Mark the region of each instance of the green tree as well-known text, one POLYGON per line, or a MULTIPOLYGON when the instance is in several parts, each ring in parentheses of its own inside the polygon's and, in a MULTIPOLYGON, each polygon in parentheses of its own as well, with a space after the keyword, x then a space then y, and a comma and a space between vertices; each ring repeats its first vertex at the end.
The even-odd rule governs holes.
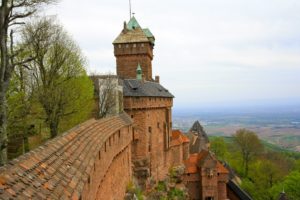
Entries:
POLYGON ((285 178, 284 183, 284 189, 289 199, 293 200, 297 200, 300 199, 300 172, 298 171, 293 171, 285 178))
POLYGON ((218 137, 214 138, 211 142, 211 149, 220 160, 225 160, 225 157, 228 152, 226 143, 225 142, 223 138, 221 137, 218 137))
POLYGON ((16 61, 15 58, 22 52, 22 48, 15 48, 14 41, 14 30, 16 30, 20 24, 24 24, 23 19, 28 17, 32 15, 37 12, 40 8, 42 4, 48 4, 54 1, 52 0, 1 0, 0 9, 0 152, 0 165, 6 164, 7 160, 7 141, 8 143, 7 134, 7 101, 6 94, 8 90, 10 82, 15 66, 24 64, 25 63, 32 59, 28 58, 21 61, 16 61))
POLYGON ((29 116, 31 108, 31 103, 30 99, 31 99, 30 85, 30 81, 28 78, 28 72, 22 67, 17 66, 14 71, 7 94, 8 110, 8 126, 7 130, 9 139, 18 138, 23 138, 22 151, 19 153, 23 153, 29 150, 28 141, 28 135, 32 130, 32 124, 29 116))
POLYGON ((244 129, 239 129, 233 136, 234 142, 242 156, 242 160, 244 176, 246 177, 248 176, 249 164, 254 158, 257 155, 262 152, 263 148, 263 147, 258 137, 254 132, 244 129))
POLYGON ((33 76, 34 82, 33 90, 44 111, 46 124, 49 126, 51 138, 55 137, 58 133, 60 124, 62 120, 68 121, 73 125, 76 123, 81 121, 87 117, 87 113, 91 111, 91 102, 93 98, 93 86, 91 81, 87 76, 84 67, 85 61, 82 56, 79 48, 63 29, 63 28, 52 20, 50 19, 44 18, 26 25, 23 31, 22 37, 23 41, 22 45, 27 46, 27 54, 35 58, 32 62, 28 63, 28 67, 33 76))
POLYGON ((277 164, 269 160, 261 159, 262 160, 258 160, 253 164, 251 165, 251 169, 249 172, 248 176, 245 180, 245 184, 242 185, 243 188, 252 195, 254 199, 261 200, 274 200, 273 187, 282 181, 284 177, 283 173, 281 171, 280 167, 276 165, 277 164))

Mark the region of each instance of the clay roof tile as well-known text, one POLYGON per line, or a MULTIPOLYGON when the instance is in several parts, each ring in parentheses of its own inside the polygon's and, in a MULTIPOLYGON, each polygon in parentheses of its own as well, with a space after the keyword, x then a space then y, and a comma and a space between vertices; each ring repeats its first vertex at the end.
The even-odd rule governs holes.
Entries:
POLYGON ((121 114, 121 115, 99 120, 92 119, 49 141, 30 152, 12 161, 7 165, 0 168, 0 199, 7 199, 12 198, 27 199, 31 198, 36 199, 63 199, 72 197, 76 200, 76 195, 73 191, 82 192, 84 184, 82 180, 87 179, 92 169, 93 160, 97 155, 98 151, 101 147, 101 141, 105 140, 113 133, 123 127, 133 123, 127 114, 121 114))

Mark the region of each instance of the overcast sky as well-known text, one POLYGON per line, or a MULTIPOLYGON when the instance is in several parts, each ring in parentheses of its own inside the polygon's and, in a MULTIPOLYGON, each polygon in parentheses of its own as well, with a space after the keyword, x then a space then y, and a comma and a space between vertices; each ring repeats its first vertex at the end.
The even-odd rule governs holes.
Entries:
MULTIPOLYGON (((144 28, 149 28, 156 37, 153 65, 153 76, 160 75, 162 85, 169 89, 175 96, 175 106, 180 107, 186 106, 193 107, 219 106, 243 104, 286 103, 300 101, 300 0, 157 0, 132 0, 132 9, 140 25, 144 28)), ((129 21, 129 11, 128 0, 63 0, 51 8, 50 14, 56 14, 58 19, 79 44, 89 63, 88 70, 94 72, 115 72, 115 59, 113 52, 112 42, 122 30, 123 21, 129 21)))

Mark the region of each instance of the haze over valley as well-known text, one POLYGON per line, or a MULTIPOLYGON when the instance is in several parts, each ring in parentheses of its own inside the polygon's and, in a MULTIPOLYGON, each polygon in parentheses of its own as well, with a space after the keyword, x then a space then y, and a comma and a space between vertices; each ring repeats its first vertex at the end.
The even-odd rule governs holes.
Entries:
POLYGON ((214 108, 210 107, 205 108, 201 107, 197 109, 185 108, 179 108, 175 109, 174 113, 173 126, 186 132, 195 120, 199 120, 209 136, 230 136, 235 133, 237 129, 245 128, 256 132, 261 139, 269 143, 277 145, 287 150, 300 151, 300 106, 296 104, 280 105, 274 106, 262 105, 251 106, 253 107, 245 106, 217 107, 214 108))

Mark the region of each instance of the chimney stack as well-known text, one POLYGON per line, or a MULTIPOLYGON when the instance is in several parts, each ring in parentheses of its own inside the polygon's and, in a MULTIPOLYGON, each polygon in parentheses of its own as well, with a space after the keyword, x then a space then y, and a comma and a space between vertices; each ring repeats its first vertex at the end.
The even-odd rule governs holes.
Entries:
POLYGON ((155 76, 155 82, 160 83, 160 76, 155 76))

